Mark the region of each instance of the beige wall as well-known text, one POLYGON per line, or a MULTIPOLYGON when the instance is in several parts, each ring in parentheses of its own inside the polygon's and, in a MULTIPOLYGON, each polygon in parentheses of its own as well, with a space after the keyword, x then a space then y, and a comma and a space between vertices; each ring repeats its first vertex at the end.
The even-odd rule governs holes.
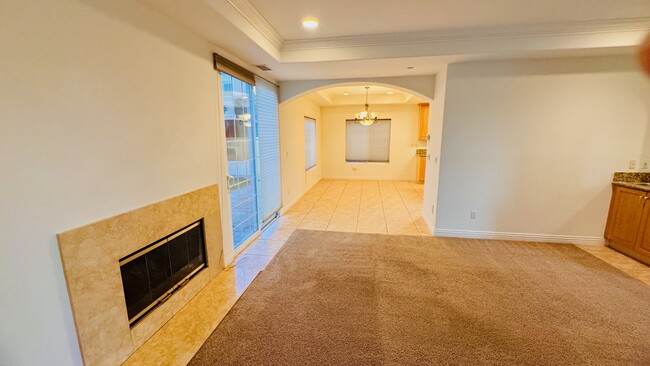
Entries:
POLYGON ((435 227, 438 202, 438 194, 440 174, 440 159, 442 139, 446 94, 447 72, 447 65, 435 75, 435 90, 434 97, 430 105, 429 122, 428 131, 430 138, 427 142, 427 163, 425 175, 423 205, 422 216, 432 233, 435 232, 435 227))
POLYGON ((0 169, 4 172, 0 189, 0 329, 0 365, 80 365, 81 361, 55 234, 66 230, 220 182, 220 156, 216 74, 212 66, 212 46, 164 17, 130 0, 96 1, 39 1, 5 0, 0 2, 0 109, 2 113, 0 128, 0 169))
POLYGON ((437 232, 442 235, 479 236, 489 233, 523 233, 534 239, 596 242, 602 239, 611 192, 612 172, 626 169, 628 160, 647 158, 650 115, 650 80, 639 72, 631 56, 563 59, 489 62, 451 65, 448 70, 442 147, 437 232), (470 210, 478 211, 478 219, 470 220, 470 210))
POLYGON ((322 132, 321 108, 306 98, 299 98, 293 101, 282 103, 279 107, 280 141, 282 180, 283 211, 287 210, 315 184, 321 179, 323 166, 323 153, 321 140, 322 132), (304 122, 305 116, 316 119, 317 136, 317 159, 316 166, 305 172, 305 133, 304 122))
POLYGON ((352 118, 359 112, 360 106, 346 106, 322 107, 323 127, 323 177, 335 179, 389 179, 414 181, 416 174, 416 161, 415 150, 420 146, 424 147, 425 143, 417 140, 418 118, 418 105, 413 104, 409 105, 373 105, 371 109, 379 114, 381 118, 391 118, 390 157, 388 163, 346 163, 345 158, 345 120, 352 118))

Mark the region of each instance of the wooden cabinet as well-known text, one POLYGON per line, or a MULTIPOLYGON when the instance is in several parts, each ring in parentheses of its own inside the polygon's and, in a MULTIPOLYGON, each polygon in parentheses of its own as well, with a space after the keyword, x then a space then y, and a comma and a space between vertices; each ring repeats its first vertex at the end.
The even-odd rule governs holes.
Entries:
MULTIPOLYGON (((650 193, 646 197, 647 199, 644 208, 641 220, 641 224, 639 228, 639 232, 636 243, 635 250, 642 255, 650 257, 650 203, 648 197, 650 197, 650 193)), ((649 264, 650 262, 645 262, 649 264)))
POLYGON ((418 121, 418 140, 427 140, 428 131, 429 109, 429 103, 418 103, 419 110, 418 121))
POLYGON ((650 194, 639 190, 614 185, 613 192, 605 235, 611 247, 635 258, 650 264, 650 194))
POLYGON ((418 156, 416 166, 417 164, 417 171, 416 182, 419 183, 424 183, 425 178, 426 166, 426 156, 418 156))

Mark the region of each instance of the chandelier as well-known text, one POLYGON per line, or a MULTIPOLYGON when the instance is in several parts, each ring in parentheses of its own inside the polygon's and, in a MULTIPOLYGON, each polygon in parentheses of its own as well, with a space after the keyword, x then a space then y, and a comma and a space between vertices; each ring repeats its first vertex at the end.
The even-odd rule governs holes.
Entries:
POLYGON ((365 126, 369 126, 376 122, 378 118, 378 114, 369 111, 368 95, 368 91, 369 87, 365 86, 366 92, 365 110, 361 112, 356 114, 354 121, 361 124, 365 126))

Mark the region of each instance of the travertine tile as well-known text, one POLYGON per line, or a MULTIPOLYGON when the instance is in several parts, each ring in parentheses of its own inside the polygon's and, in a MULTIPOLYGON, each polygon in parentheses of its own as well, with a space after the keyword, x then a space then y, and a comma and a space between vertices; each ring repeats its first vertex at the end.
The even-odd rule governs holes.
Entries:
POLYGON ((269 256, 274 256, 282 247, 286 241, 282 240, 266 240, 257 238, 245 251, 248 254, 264 255, 269 256))
POLYGON ((354 232, 356 231, 357 221, 358 215, 357 214, 342 212, 344 213, 335 213, 332 217, 327 227, 327 231, 333 231, 354 232))
MULTIPOLYGON (((297 228, 300 223, 304 218, 304 215, 303 217, 297 216, 285 216, 283 215, 275 220, 275 222, 271 225, 275 224, 278 228, 282 229, 297 228)), ((305 217, 306 215, 308 213, 305 213, 305 217)))
POLYGON ((234 268, 230 267, 221 273, 210 283, 125 362, 122 366, 147 366, 160 365, 179 366, 186 365, 234 304, 244 290, 236 288, 236 274, 234 268))
POLYGON ((578 247, 626 273, 631 276, 638 279, 647 284, 650 285, 650 267, 631 258, 606 246, 582 245, 578 245, 578 247))
POLYGON ((105 364, 120 364, 158 330, 223 269, 221 234, 221 221, 219 211, 219 197, 217 185, 213 185, 75 229, 58 234, 59 246, 83 361, 88 365, 105 364), (127 311, 125 304, 119 263, 120 259, 200 219, 204 221, 207 260, 210 265, 200 272, 196 276, 132 328, 129 327, 127 311))
POLYGON ((388 234, 397 235, 420 235, 420 233, 415 225, 412 221, 398 221, 396 220, 392 221, 387 219, 386 223, 387 223, 388 234))
POLYGON ((329 221, 333 215, 334 211, 312 211, 302 220, 305 221, 329 221))
POLYGON ((276 240, 283 241, 289 238, 293 232, 297 227, 284 228, 276 227, 271 226, 263 231, 260 236, 260 239, 267 240, 276 240))
POLYGON ((357 227, 356 231, 362 233, 374 233, 387 234, 387 227, 385 222, 382 218, 381 220, 369 221, 361 220, 357 223, 357 227))
POLYGON ((309 211, 297 211, 289 210, 289 211, 285 213, 280 217, 285 218, 290 218, 298 220, 301 220, 305 218, 308 212, 309 211))
POLYGON ((329 223, 329 220, 304 220, 299 227, 299 229, 312 230, 326 230, 329 223))
POLYGON ((306 211, 308 212, 314 205, 314 203, 312 202, 303 202, 299 201, 292 207, 290 211, 294 212, 295 211, 306 211))

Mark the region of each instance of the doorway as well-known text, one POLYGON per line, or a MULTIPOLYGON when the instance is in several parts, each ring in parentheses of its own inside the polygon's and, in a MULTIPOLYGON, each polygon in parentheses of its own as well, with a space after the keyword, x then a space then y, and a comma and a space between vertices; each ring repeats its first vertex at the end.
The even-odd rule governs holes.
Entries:
POLYGON ((256 130, 254 127, 255 119, 253 86, 226 73, 221 73, 225 127, 226 147, 228 166, 227 186, 229 193, 231 211, 233 242, 235 250, 259 230, 258 199, 257 189, 259 165, 256 161, 255 134, 256 130))
POLYGON ((231 223, 233 245, 235 252, 255 237, 259 230, 275 218, 282 202, 281 195, 278 112, 277 93, 277 86, 269 82, 252 77, 249 83, 227 73, 221 72, 221 93, 223 101, 225 141, 227 166, 227 184, 231 223))

